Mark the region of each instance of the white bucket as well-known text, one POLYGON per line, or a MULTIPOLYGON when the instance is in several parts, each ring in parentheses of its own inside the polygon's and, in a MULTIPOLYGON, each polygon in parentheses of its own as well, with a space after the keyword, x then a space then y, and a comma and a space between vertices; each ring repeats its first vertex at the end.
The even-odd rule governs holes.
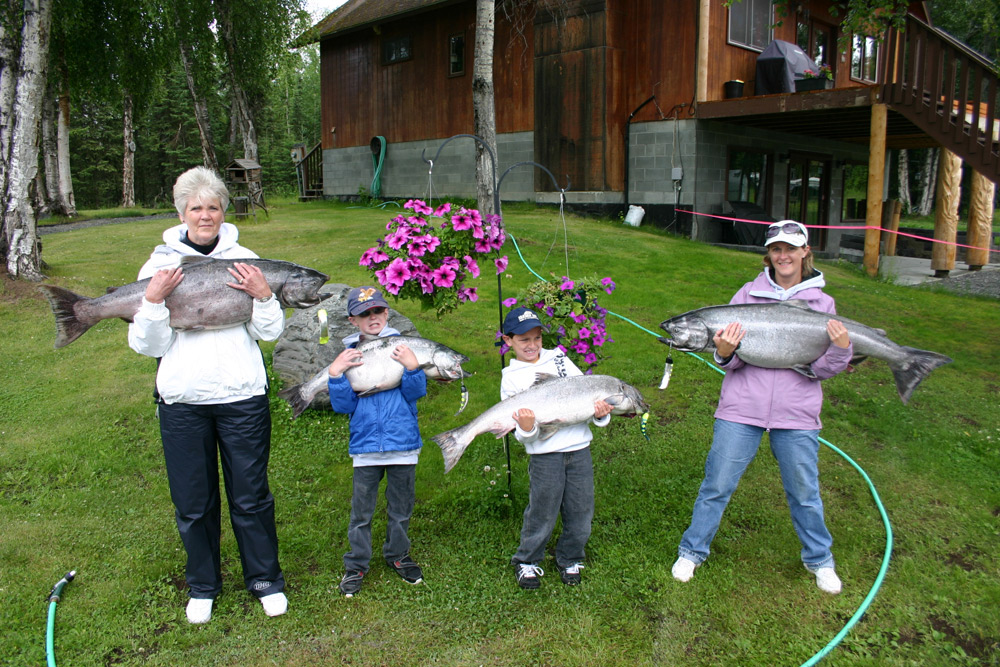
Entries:
POLYGON ((630 205, 624 220, 625 224, 635 227, 641 226, 640 225, 645 212, 641 206, 630 205))

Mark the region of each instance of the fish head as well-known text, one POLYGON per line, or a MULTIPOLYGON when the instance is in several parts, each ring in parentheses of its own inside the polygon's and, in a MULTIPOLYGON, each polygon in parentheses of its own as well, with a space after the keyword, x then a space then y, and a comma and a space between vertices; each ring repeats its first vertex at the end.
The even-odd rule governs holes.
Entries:
POLYGON ((432 359, 432 367, 435 372, 434 378, 444 381, 451 381, 461 379, 471 375, 463 370, 461 365, 469 360, 469 358, 443 345, 439 345, 434 351, 432 359))
POLYGON ((691 352, 704 350, 711 345, 714 333, 705 321, 695 310, 661 322, 660 327, 670 335, 670 340, 666 342, 673 348, 679 351, 687 351, 691 352))
POLYGON ((612 413, 618 415, 634 416, 648 412, 649 408, 641 393, 633 386, 620 381, 619 390, 615 395, 604 400, 612 405, 612 413))
POLYGON ((328 275, 308 267, 292 264, 285 276, 283 282, 275 292, 278 299, 284 307, 299 308, 304 308, 316 305, 322 300, 318 290, 330 279, 328 275))

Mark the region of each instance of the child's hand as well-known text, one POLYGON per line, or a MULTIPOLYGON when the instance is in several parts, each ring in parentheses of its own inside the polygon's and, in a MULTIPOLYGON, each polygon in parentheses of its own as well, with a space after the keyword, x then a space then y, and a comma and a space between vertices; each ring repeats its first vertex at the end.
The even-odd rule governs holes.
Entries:
POLYGON ((398 362, 410 371, 415 370, 420 366, 415 355, 411 349, 406 344, 401 344, 395 347, 391 355, 394 360, 398 362))
POLYGON ((345 348, 335 359, 330 365, 328 369, 328 374, 335 378, 339 377, 350 368, 363 365, 362 357, 363 353, 355 348, 345 348))
POLYGON ((535 422, 535 416, 532 410, 525 408, 521 408, 514 413, 512 417, 518 424, 521 430, 525 432, 529 432, 534 428, 535 422))
POLYGON ((610 414, 613 408, 610 404, 600 398, 599 400, 595 401, 595 418, 600 419, 610 414))

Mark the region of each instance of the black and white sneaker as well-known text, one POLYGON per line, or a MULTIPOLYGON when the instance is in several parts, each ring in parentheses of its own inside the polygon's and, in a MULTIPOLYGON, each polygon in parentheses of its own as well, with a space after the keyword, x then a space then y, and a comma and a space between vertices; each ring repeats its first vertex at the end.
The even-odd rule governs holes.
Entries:
POLYGON ((581 574, 581 570, 585 567, 583 563, 577 562, 565 568, 561 568, 560 573, 561 579, 564 584, 572 586, 579 585, 582 579, 581 574))
POLYGON ((344 596, 350 598, 360 591, 363 578, 365 574, 362 570, 349 570, 345 572, 339 585, 339 589, 344 596))
POLYGON ((544 571, 535 564, 525 563, 515 563, 514 570, 518 585, 523 589, 538 589, 540 586, 539 578, 544 575, 544 571))
POLYGON ((387 561, 388 565, 394 569, 404 581, 410 584, 418 584, 422 582, 422 572, 420 567, 408 554, 394 561, 387 561))

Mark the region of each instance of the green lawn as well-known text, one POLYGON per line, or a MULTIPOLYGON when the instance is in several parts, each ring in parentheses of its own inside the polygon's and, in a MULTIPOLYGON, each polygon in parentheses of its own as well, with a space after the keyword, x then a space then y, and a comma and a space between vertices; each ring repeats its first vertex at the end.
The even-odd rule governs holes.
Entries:
MULTIPOLYGON (((502 441, 481 435, 447 476, 431 436, 465 422, 498 400, 500 365, 492 343, 497 321, 497 280, 484 271, 479 300, 440 320, 409 303, 396 304, 426 335, 468 354, 470 405, 458 418, 458 386, 431 387, 419 406, 425 446, 417 474, 417 506, 410 526, 414 557, 424 566, 425 584, 409 587, 376 558, 361 593, 349 601, 338 594, 349 513, 351 473, 345 417, 310 410, 293 422, 286 404, 272 395, 274 429, 271 474, 290 609, 286 616, 269 620, 243 587, 237 547, 226 522, 223 535, 224 589, 209 625, 185 623, 184 554, 174 525, 151 395, 155 362, 129 350, 122 321, 104 321, 66 348, 55 350, 52 312, 38 291, 4 281, 0 290, 0 509, 0 626, 4 630, 2 664, 43 664, 47 591, 68 569, 79 570, 58 607, 56 653, 60 665, 799 665, 824 646, 860 606, 878 572, 886 543, 882 523, 862 477, 833 450, 821 451, 822 488, 844 593, 834 598, 820 593, 802 566, 775 463, 764 446, 726 512, 710 558, 688 585, 675 582, 669 573, 702 476, 721 376, 694 358, 677 354, 670 388, 657 390, 666 350, 652 335, 610 316, 608 358, 598 369, 638 386, 651 405, 650 442, 642 438, 637 420, 618 419, 594 436, 597 512, 582 586, 563 587, 550 557, 540 591, 520 591, 507 563, 517 544, 527 485, 524 448, 512 445, 513 493, 508 497, 502 441)), ((949 354, 955 362, 934 372, 903 406, 886 365, 874 359, 825 383, 824 437, 848 453, 871 476, 892 521, 896 549, 885 581, 867 614, 823 663, 837 665, 967 665, 1000 663, 1000 410, 1000 303, 871 280, 850 264, 820 263, 841 314, 887 331, 896 342, 949 354)), ((726 300, 758 271, 760 258, 609 221, 568 217, 569 276, 611 276, 619 288, 601 304, 653 331, 668 316, 726 300)), ((383 231, 393 211, 318 202, 274 204, 270 217, 241 223, 241 241, 264 257, 291 260, 329 273, 333 282, 371 282, 356 259, 383 231)), ((169 222, 161 219, 48 235, 43 249, 51 282, 90 296, 132 280, 169 222)), ((518 206, 505 219, 532 269, 567 274, 558 212, 518 206)), ((511 266, 502 280, 505 298, 534 280, 510 247, 511 266)), ((373 530, 377 545, 385 530, 378 513, 373 530)))

